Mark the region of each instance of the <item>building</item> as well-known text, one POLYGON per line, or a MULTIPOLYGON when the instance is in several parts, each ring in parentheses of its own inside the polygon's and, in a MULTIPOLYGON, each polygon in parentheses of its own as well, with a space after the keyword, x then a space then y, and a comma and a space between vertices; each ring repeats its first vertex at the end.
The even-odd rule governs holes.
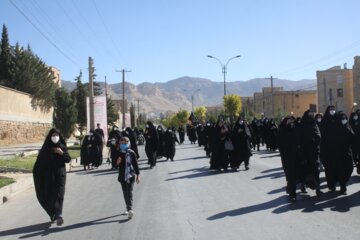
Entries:
POLYGON ((318 112, 324 113, 328 105, 334 105, 337 111, 342 111, 349 115, 353 108, 354 98, 354 92, 356 92, 356 89, 354 89, 353 78, 353 69, 347 69, 345 65, 342 70, 341 66, 335 66, 331 68, 323 71, 317 71, 317 87, 318 91, 317 102, 319 107, 318 112))
POLYGON ((359 107, 360 105, 360 58, 359 56, 355 56, 354 58, 353 73, 353 78, 354 96, 354 102, 356 102, 359 107))
POLYGON ((308 91, 283 91, 283 87, 276 87, 272 88, 268 87, 263 89, 261 93, 254 93, 254 101, 253 105, 255 113, 263 113, 267 117, 274 117, 280 114, 282 115, 287 114, 292 114, 295 116, 302 116, 304 112, 310 108, 316 109, 316 90, 308 91))

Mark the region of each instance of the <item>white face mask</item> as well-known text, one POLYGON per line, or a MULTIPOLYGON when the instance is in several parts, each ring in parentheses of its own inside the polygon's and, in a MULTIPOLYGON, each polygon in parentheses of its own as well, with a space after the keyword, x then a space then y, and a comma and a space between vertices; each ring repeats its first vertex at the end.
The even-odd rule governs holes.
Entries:
POLYGON ((330 110, 329 112, 331 116, 335 115, 336 110, 335 112, 335 110, 330 110))
POLYGON ((341 121, 344 126, 347 122, 347 120, 346 119, 342 119, 341 121))
POLYGON ((358 116, 356 115, 354 116, 353 117, 354 120, 358 120, 358 116))
POLYGON ((60 138, 61 137, 54 135, 56 136, 53 136, 51 137, 51 141, 55 144, 59 142, 60 138))
POLYGON ((242 120, 240 120, 239 123, 241 125, 243 125, 244 121, 242 120))
POLYGON ((94 134, 91 132, 90 131, 89 136, 92 136, 94 134))
POLYGON ((322 118, 317 118, 316 121, 320 123, 322 120, 322 118))

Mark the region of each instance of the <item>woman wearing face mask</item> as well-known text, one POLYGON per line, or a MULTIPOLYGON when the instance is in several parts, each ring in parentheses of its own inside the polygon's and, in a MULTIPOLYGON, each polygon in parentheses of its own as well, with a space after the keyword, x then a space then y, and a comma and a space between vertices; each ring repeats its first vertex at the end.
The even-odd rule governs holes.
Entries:
POLYGON ((355 136, 354 143, 352 147, 353 158, 356 165, 358 174, 360 174, 360 121, 359 117, 358 112, 352 112, 350 116, 349 123, 351 127, 354 132, 355 136))
POLYGON ((49 216, 52 222, 56 222, 58 226, 62 225, 64 221, 62 215, 63 204, 65 191, 66 175, 65 163, 69 163, 71 159, 68 153, 65 141, 58 129, 51 129, 45 140, 36 160, 33 170, 34 183, 36 192, 37 199, 49 216))
POLYGON ((333 164, 336 160, 336 147, 338 143, 337 131, 338 127, 337 116, 335 109, 335 106, 331 105, 327 107, 327 108, 322 119, 321 124, 320 130, 321 134, 320 155, 320 159, 322 163, 325 168, 325 175, 329 190, 334 191, 335 189, 335 185, 332 174, 334 171, 334 164, 333 164))
POLYGON ((133 188, 135 180, 137 184, 140 182, 140 178, 139 174, 140 174, 137 162, 137 158, 136 154, 130 147, 130 141, 128 137, 122 137, 120 140, 118 155, 117 160, 117 164, 119 167, 119 171, 118 180, 121 184, 124 198, 126 206, 126 210, 124 214, 130 219, 134 216, 134 212, 132 208, 133 206, 133 188))
POLYGON ((331 181, 329 184, 335 188, 335 185, 338 181, 340 186, 340 191, 342 194, 346 194, 346 185, 352 173, 353 169, 353 161, 351 147, 353 144, 355 135, 348 122, 348 119, 345 113, 339 113, 337 123, 338 127, 337 128, 337 142, 335 154, 334 162, 332 162, 331 175, 332 176, 331 181))
POLYGON ((176 141, 179 145, 180 144, 179 140, 177 138, 176 134, 174 133, 172 128, 168 128, 165 133, 164 136, 164 157, 166 157, 167 162, 170 158, 171 161, 174 161, 174 157, 176 152, 176 141))
POLYGON ((229 154, 231 155, 230 165, 233 170, 237 170, 240 166, 242 162, 244 162, 246 171, 247 170, 249 170, 249 160, 251 155, 252 157, 250 142, 251 138, 251 134, 248 126, 244 119, 240 118, 239 118, 234 127, 232 131, 232 137, 231 137, 234 148, 233 152, 229 154))

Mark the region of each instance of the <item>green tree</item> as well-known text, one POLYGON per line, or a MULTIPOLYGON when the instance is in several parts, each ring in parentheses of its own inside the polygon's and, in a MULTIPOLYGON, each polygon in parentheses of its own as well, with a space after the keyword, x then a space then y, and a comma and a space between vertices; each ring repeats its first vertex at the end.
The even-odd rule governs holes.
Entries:
POLYGON ((54 126, 63 134, 64 138, 68 139, 74 131, 76 123, 77 115, 76 103, 74 99, 62 88, 60 88, 56 90, 55 95, 55 101, 53 117, 54 126))
POLYGON ((107 97, 107 122, 109 126, 113 126, 116 121, 118 120, 119 116, 117 112, 116 113, 115 105, 111 99, 111 97, 107 97))
POLYGON ((82 83, 82 72, 81 70, 79 74, 80 75, 75 78, 76 84, 76 88, 71 92, 71 96, 75 101, 76 106, 77 110, 77 114, 76 118, 77 128, 80 133, 81 137, 86 128, 87 122, 86 102, 87 92, 86 86, 82 83))
POLYGON ((176 118, 178 122, 177 126, 178 125, 180 125, 185 126, 183 125, 187 124, 189 116, 190 116, 190 113, 186 110, 179 110, 176 114, 176 118))
POLYGON ((205 106, 199 106, 201 107, 196 107, 194 111, 194 114, 196 118, 200 121, 204 123, 206 121, 206 117, 207 109, 205 106))
POLYGON ((15 84, 11 79, 10 74, 10 70, 12 66, 12 49, 9 42, 8 31, 6 26, 4 23, 2 30, 2 34, 0 50, 0 84, 6 86, 10 88, 14 88, 13 85, 15 84))
POLYGON ((226 114, 226 115, 230 117, 233 122, 235 118, 238 117, 241 111, 242 107, 242 103, 241 98, 239 95, 234 94, 230 94, 223 97, 224 102, 224 106, 226 114))

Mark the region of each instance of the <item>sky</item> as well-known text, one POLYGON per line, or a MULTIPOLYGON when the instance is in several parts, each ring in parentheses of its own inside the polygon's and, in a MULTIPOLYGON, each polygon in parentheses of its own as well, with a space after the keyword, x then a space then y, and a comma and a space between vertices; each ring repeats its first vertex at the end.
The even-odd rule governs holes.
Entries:
POLYGON ((226 81, 244 81, 256 78, 271 77, 291 80, 316 79, 316 71, 347 63, 348 68, 352 68, 355 56, 360 55, 360 21, 359 17, 360 1, 355 0, 127 0, 0 0, 0 24, 7 26, 11 46, 17 43, 25 47, 29 44, 35 54, 48 65, 59 69, 63 80, 73 81, 82 70, 83 74, 82 82, 88 82, 88 58, 93 57, 97 81, 104 81, 106 77, 108 83, 112 84, 122 82, 122 75, 118 71, 124 69, 129 70, 125 77, 126 81, 136 84, 144 82, 165 82, 185 76, 204 78, 214 81, 223 81, 222 65, 234 56, 241 55, 241 57, 230 60, 227 65, 226 81), (216 57, 219 61, 206 57, 209 55, 216 57))

